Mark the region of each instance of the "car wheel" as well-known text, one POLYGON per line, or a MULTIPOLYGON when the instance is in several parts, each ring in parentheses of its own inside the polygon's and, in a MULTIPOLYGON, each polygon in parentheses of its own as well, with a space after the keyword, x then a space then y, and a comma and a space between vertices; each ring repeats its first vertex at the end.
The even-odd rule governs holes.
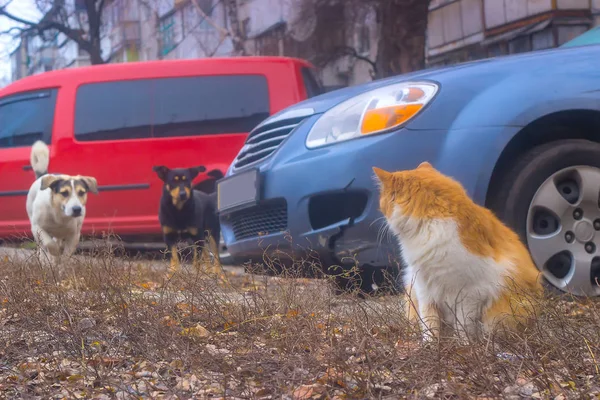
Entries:
POLYGON ((560 291, 579 296, 600 296, 600 238, 600 144, 585 140, 574 139, 558 141, 536 147, 520 158, 509 172, 503 178, 495 199, 493 208, 503 220, 516 231, 527 246, 535 263, 548 284, 560 291))

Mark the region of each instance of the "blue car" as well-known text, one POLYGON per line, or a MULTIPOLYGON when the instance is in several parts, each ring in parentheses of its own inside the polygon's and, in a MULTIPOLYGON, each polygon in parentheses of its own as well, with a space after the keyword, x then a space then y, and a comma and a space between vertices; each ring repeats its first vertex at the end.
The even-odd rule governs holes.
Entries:
POLYGON ((322 94, 292 106, 266 119, 249 134, 246 142, 218 186, 220 218, 224 241, 234 261, 274 264, 282 267, 302 260, 306 266, 318 259, 323 267, 357 265, 369 286, 378 285, 375 272, 396 270, 401 257, 396 241, 384 232, 372 166, 392 171, 413 168, 427 160, 443 173, 458 179, 476 203, 492 209, 503 221, 519 233, 550 287, 577 295, 600 295, 600 262, 600 58, 600 28, 595 28, 556 49, 476 61, 443 68, 424 70, 322 94))

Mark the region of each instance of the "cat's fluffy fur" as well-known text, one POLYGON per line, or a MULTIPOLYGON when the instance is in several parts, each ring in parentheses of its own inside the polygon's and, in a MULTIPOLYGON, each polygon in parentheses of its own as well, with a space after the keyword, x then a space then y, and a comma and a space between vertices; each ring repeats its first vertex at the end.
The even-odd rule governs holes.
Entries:
POLYGON ((399 240, 406 267, 404 271, 404 283, 406 288, 409 319, 419 322, 426 339, 430 339, 449 329, 459 333, 461 337, 479 338, 482 332, 489 332, 500 323, 508 329, 525 327, 537 310, 537 300, 542 293, 540 275, 527 250, 515 233, 501 222, 491 211, 474 203, 458 182, 434 169, 429 163, 425 162, 413 170, 389 172, 373 167, 380 184, 380 208, 391 230, 399 240))

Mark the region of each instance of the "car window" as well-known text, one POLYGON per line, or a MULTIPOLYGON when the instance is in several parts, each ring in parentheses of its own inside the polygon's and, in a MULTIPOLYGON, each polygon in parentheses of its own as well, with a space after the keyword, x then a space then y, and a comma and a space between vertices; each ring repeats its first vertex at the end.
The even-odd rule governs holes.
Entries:
POLYGON ((261 75, 226 75, 194 77, 149 79, 88 84, 80 87, 77 93, 75 120, 75 136, 79 141, 101 140, 132 139, 216 134, 223 133, 244 133, 248 132, 270 115, 268 88, 266 78, 261 75))
POLYGON ((235 76, 212 76, 160 79, 155 81, 154 137, 164 137, 217 134, 222 133, 247 133, 269 116, 269 98, 267 81, 263 75, 237 75, 235 76))
POLYGON ((306 88, 307 98, 310 98, 324 93, 324 89, 320 84, 318 80, 310 69, 306 67, 302 67, 301 70, 302 75, 305 88, 306 88))
POLYGON ((26 147, 31 146, 36 140, 42 140, 49 144, 51 139, 52 129, 56 99, 56 89, 24 93, 10 96, 0 99, 0 148, 19 147, 26 147))
POLYGON ((81 85, 77 92, 75 112, 75 136, 78 141, 85 141, 128 139, 138 139, 151 137, 151 120, 153 84, 151 80, 131 80, 81 85))

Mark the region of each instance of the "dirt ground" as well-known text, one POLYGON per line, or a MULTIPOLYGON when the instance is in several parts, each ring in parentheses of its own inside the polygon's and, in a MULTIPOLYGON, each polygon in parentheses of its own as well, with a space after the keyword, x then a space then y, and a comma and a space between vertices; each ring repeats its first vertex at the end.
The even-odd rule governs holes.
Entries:
POLYGON ((193 398, 264 399, 471 398, 481 399, 502 398, 600 398, 600 369, 597 358, 600 353, 600 315, 596 299, 547 298, 535 326, 521 336, 504 339, 491 337, 482 343, 461 344, 453 339, 424 346, 404 315, 403 296, 381 296, 362 299, 352 294, 337 295, 328 280, 287 277, 269 277, 246 274, 240 267, 204 265, 200 270, 187 266, 169 276, 166 261, 116 256, 109 247, 76 256, 57 266, 38 258, 32 250, 0 247, 0 398, 13 399, 85 398, 90 399, 189 399, 193 398))

